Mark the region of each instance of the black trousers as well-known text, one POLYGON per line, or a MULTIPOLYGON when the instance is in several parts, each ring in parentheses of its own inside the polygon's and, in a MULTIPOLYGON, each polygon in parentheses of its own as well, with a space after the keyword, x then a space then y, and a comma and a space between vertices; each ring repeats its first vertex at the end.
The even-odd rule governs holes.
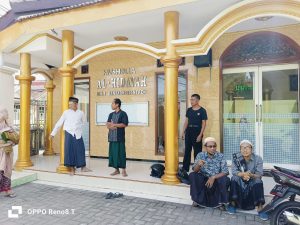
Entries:
POLYGON ((202 139, 200 142, 196 142, 197 138, 197 137, 200 133, 199 129, 197 129, 187 128, 185 136, 185 150, 183 162, 183 169, 189 172, 190 165, 191 161, 191 155, 192 147, 194 150, 194 159, 195 159, 198 153, 201 152, 202 152, 202 139))

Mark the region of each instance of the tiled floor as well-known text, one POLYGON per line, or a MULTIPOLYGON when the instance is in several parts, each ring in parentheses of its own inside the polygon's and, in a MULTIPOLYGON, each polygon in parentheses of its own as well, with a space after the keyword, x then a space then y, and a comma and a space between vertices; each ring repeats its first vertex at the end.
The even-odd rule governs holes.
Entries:
MULTIPOLYGON (((149 176, 151 171, 150 168, 153 162, 127 161, 127 169, 128 177, 124 177, 121 175, 112 176, 110 175, 115 169, 108 167, 108 159, 92 158, 87 157, 86 159, 87 167, 93 171, 91 172, 81 172, 80 169, 76 170, 76 173, 83 175, 106 177, 120 179, 130 180, 143 181, 159 183, 162 183, 160 179, 149 176)), ((56 172, 56 169, 59 164, 59 156, 47 156, 39 155, 37 156, 32 156, 31 159, 34 165, 33 167, 28 168, 28 169, 44 171, 56 172)))
POLYGON ((7 225, 17 225, 21 224, 28 225, 101 225, 132 225, 136 224, 159 225, 187 225, 191 224, 204 225, 208 224, 221 225, 257 225, 268 224, 268 222, 261 221, 256 215, 252 215, 241 213, 234 215, 230 215, 226 212, 215 209, 205 209, 195 208, 190 205, 181 204, 142 198, 138 198, 125 195, 123 197, 112 199, 105 199, 105 194, 97 192, 45 185, 33 183, 29 183, 15 188, 16 198, 8 198, 0 195, 0 224, 7 225), (18 214, 18 218, 8 218, 8 213, 11 209, 13 214, 17 214, 18 210, 12 210, 12 206, 18 206, 22 210, 22 214, 18 214))

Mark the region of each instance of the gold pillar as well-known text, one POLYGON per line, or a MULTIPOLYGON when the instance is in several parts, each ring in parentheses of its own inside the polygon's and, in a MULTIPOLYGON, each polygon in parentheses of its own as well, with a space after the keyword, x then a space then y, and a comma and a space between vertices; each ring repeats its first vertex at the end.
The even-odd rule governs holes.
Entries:
MULTIPOLYGON (((62 112, 63 112, 69 108, 68 101, 69 103, 69 96, 73 96, 74 90, 73 85, 74 87, 74 75, 76 71, 76 70, 71 67, 67 65, 67 61, 71 60, 74 56, 74 35, 73 31, 68 30, 64 30, 63 32, 62 30, 62 67, 58 69, 62 79, 62 100, 61 98, 62 106, 62 112)), ((60 151, 60 164, 57 168, 57 172, 60 173, 66 173, 70 171, 69 168, 64 166, 64 140, 65 136, 63 130, 61 130, 60 151)))
POLYGON ((45 146, 46 148, 43 154, 44 156, 54 155, 54 153, 52 145, 52 138, 50 141, 49 138, 48 138, 52 130, 53 126, 53 91, 55 87, 54 83, 53 85, 53 80, 48 80, 46 84, 45 83, 45 88, 47 92, 47 104, 46 121, 46 125, 45 146))
POLYGON ((18 149, 18 158, 15 164, 15 170, 22 170, 23 168, 33 166, 33 164, 30 159, 30 113, 31 91, 31 83, 35 78, 31 74, 31 61, 30 54, 26 53, 21 53, 20 58, 20 76, 16 76, 16 78, 20 83, 20 139, 18 149))
POLYGON ((179 56, 178 56, 174 47, 171 43, 171 41, 178 38, 179 17, 179 13, 174 11, 165 13, 165 38, 167 53, 162 60, 164 64, 165 80, 165 124, 164 122, 165 130, 165 173, 162 179, 163 183, 172 184, 178 184, 179 182, 177 177, 179 157, 178 159, 178 68, 181 60, 179 56))

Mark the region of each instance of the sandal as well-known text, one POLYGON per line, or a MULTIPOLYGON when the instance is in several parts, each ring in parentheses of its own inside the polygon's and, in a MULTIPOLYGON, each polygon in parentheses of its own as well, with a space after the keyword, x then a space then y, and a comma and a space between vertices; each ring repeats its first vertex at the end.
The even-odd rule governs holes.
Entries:
POLYGON ((193 207, 198 207, 199 205, 199 204, 193 201, 192 206, 193 207))
POLYGON ((11 194, 6 194, 5 197, 9 197, 12 198, 16 197, 16 194, 14 193, 9 193, 11 194))
POLYGON ((115 195, 111 192, 110 192, 105 195, 105 199, 109 199, 113 198, 113 195, 115 195))
POLYGON ((123 194, 118 192, 117 192, 113 194, 113 198, 118 198, 123 196, 123 194))

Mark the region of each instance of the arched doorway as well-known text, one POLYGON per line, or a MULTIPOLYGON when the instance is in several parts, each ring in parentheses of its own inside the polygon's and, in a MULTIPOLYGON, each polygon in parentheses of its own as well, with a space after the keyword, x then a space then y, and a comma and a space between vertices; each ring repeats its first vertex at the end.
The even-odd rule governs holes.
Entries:
POLYGON ((231 159, 232 153, 237 151, 240 140, 247 139, 254 143, 256 153, 262 156, 266 166, 276 164, 287 164, 292 167, 298 165, 300 161, 299 138, 299 71, 300 49, 299 45, 285 35, 279 33, 267 31, 256 32, 243 36, 230 45, 224 52, 221 58, 222 82, 223 128, 223 145, 224 153, 227 159, 231 159))

